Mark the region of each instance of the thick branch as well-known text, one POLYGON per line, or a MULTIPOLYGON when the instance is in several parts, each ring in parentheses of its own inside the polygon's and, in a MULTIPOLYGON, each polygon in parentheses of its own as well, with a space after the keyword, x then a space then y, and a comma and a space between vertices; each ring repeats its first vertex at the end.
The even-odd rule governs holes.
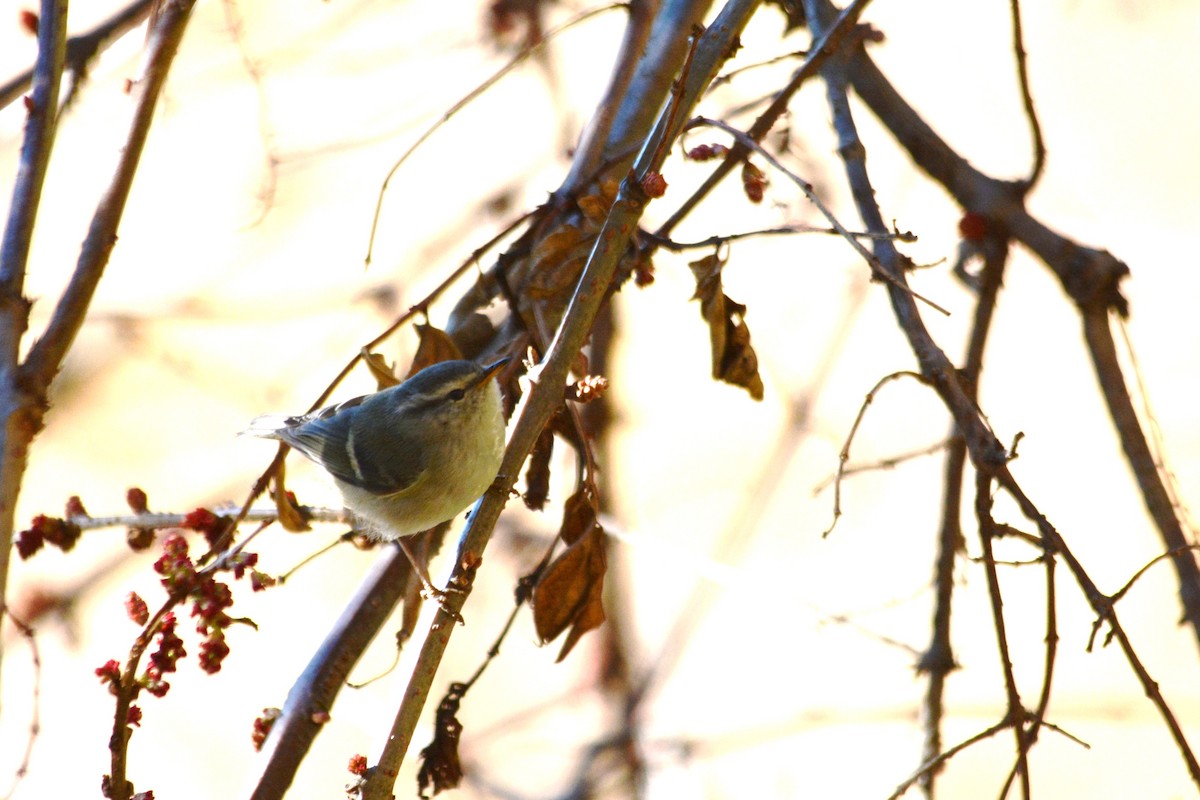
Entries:
POLYGON ((1175 552, 1171 559, 1176 572, 1184 618, 1189 623, 1200 643, 1200 570, 1183 529, 1160 471, 1137 416, 1118 360, 1110 324, 1109 312, 1103 308, 1082 309, 1084 334, 1100 386, 1126 456, 1142 494, 1144 502, 1159 531, 1166 550, 1175 552))
POLYGON ((22 296, 30 245, 56 131, 58 94, 64 58, 67 20, 67 0, 42 0, 39 30, 39 51, 28 108, 28 117, 8 220, 0 248, 0 460, 0 614, 6 594, 16 504, 27 463, 29 443, 41 428, 45 402, 44 395, 25 386, 17 368, 20 343, 27 328, 30 303, 22 296))
POLYGON ((284 797, 302 761, 322 727, 318 714, 332 709, 336 697, 362 653, 389 617, 407 586, 411 565, 400 547, 389 547, 374 567, 289 692, 280 717, 275 721, 264 749, 265 764, 251 795, 252 800, 271 800, 284 797))
POLYGON ((677 108, 665 108, 651 136, 646 141, 630 175, 625 178, 593 248, 563 320, 533 378, 533 385, 511 435, 496 483, 477 504, 461 540, 450 585, 463 591, 453 591, 433 622, 421 650, 415 670, 378 763, 364 788, 363 800, 387 800, 391 792, 452 631, 454 615, 460 611, 497 520, 527 456, 553 412, 561 405, 562 389, 571 366, 590 333, 592 323, 607 296, 619 262, 628 245, 648 200, 639 181, 647 172, 659 170, 667 148, 660 145, 672 143, 700 95, 731 51, 731 45, 758 6, 758 0, 731 0, 698 42, 677 108))

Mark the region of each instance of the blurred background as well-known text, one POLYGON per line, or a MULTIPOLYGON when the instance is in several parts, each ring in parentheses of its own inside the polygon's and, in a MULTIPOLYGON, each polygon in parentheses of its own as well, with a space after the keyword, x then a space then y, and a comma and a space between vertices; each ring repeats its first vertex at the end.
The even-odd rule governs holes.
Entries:
MULTIPOLYGON (((363 266, 378 189, 395 158, 456 101, 509 60, 521 32, 496 35, 485 2, 447 6, 434 0, 228 3, 198 3, 156 119, 111 263, 54 394, 45 432, 35 441, 18 514, 21 525, 79 495, 94 516, 123 513, 126 488, 142 487, 155 511, 243 501, 274 448, 234 436, 258 412, 304 410, 350 357, 512 219, 559 186, 571 147, 605 84, 625 18, 616 10, 569 31, 454 118, 402 168, 385 198, 372 264, 363 266)), ((685 255, 659 254, 654 285, 624 288, 614 301, 617 330, 609 396, 616 416, 605 471, 617 544, 610 562, 608 616, 618 619, 635 670, 659 666, 642 733, 651 796, 885 797, 920 764, 922 680, 913 665, 928 642, 942 457, 938 453, 847 479, 835 532, 828 480, 864 396, 882 375, 915 366, 882 291, 844 241, 813 234, 736 242, 723 275, 727 294, 745 305, 767 392, 762 403, 709 378, 709 343, 685 255), (786 465, 763 472, 778 442, 795 441, 786 465)), ((1025 4, 1025 44, 1050 160, 1030 207, 1049 227, 1128 262, 1129 335, 1184 503, 1200 501, 1200 430, 1193 389, 1200 366, 1200 331, 1191 320, 1200 285, 1192 242, 1200 212, 1200 110, 1193 79, 1200 71, 1200 8, 1187 2, 1060 1, 1025 4)), ((1104 591, 1115 591, 1160 550, 1097 390, 1074 309, 1046 268, 1018 248, 1008 269, 982 383, 982 405, 1002 442, 1024 433, 1013 471, 1104 591)), ((121 606, 132 589, 156 607, 162 598, 150 553, 131 555, 119 529, 87 533, 75 550, 13 563, 9 601, 18 608, 48 594, 71 604, 37 621, 38 671, 26 641, 6 626, 0 718, 0 791, 21 762, 38 685, 41 729, 17 798, 95 796, 108 765, 112 702, 93 669, 125 655, 138 631, 121 606)), ((184 661, 166 699, 143 698, 144 721, 132 738, 129 777, 161 798, 241 797, 258 767, 250 739, 254 717, 286 693, 378 554, 339 547, 264 594, 235 585, 235 609, 260 625, 230 631, 231 654, 215 677, 184 661)), ((464 796, 555 797, 567 789, 590 747, 622 724, 599 692, 598 633, 556 665, 557 646, 539 649, 527 611, 463 709, 464 796)), ((922 2, 873 4, 863 17, 887 36, 871 53, 904 96, 974 165, 1000 178, 1024 176, 1032 152, 1016 86, 1007 5, 922 2)), ((1196 792, 1174 745, 1116 647, 1085 652, 1093 616, 1066 572, 1060 570, 1059 663, 1048 719, 1091 746, 1045 731, 1031 758, 1035 791, 1041 797, 1192 797, 1196 792)), ((73 269, 87 225, 123 140, 143 36, 140 28, 104 53, 60 127, 26 282, 36 336, 73 269)), ((953 312, 924 318, 952 360, 960 360, 973 298, 951 275, 960 211, 902 155, 861 105, 858 118, 883 215, 915 234, 913 287, 953 312)), ((472 674, 511 609, 514 580, 531 570, 560 518, 528 513, 510 502, 433 691, 472 674)), ((1119 605, 1124 626, 1192 741, 1200 743, 1200 684, 1195 640, 1179 620, 1174 573, 1160 562, 1119 605)), ((961 668, 949 678, 945 740, 950 745, 1000 720, 1005 704, 981 567, 960 561, 953 639, 961 668)), ((352 778, 344 764, 357 752, 375 761, 403 691, 415 646, 387 678, 341 695, 289 798, 334 798, 352 778)), ((851 463, 871 463, 943 441, 950 422, 934 395, 901 380, 876 396, 854 443, 851 463)), ((675 233, 679 241, 821 219, 784 176, 776 175, 758 207, 730 180, 675 233)), ((858 226, 843 185, 821 82, 804 88, 790 115, 791 163, 853 228, 858 226)), ((1035 698, 1042 667, 1043 573, 1033 566, 1003 571, 1014 663, 1026 697, 1035 698)), ((1011 767, 1011 734, 960 753, 940 778, 940 797, 993 796, 1011 767)), ((263 571, 282 573, 344 532, 329 525, 300 536, 272 528, 254 543, 263 571)), ((764 8, 747 29, 735 68, 808 46, 806 31, 785 38, 782 14, 764 8)), ((792 62, 741 75, 700 107, 710 117, 774 90, 792 62)), ((0 110, 0 203, 8 204, 25 116, 20 102, 0 110)), ((19 26, 14 2, 0 28, 0 80, 33 64, 37 45, 19 26)), ((674 158, 664 171, 670 190, 648 210, 648 223, 664 220, 711 168, 674 158)), ((312 466, 293 458, 289 482, 304 503, 336 505, 336 492, 312 466)), ((361 680, 392 663, 391 636, 383 634, 358 665, 361 680)), ((73 33, 105 19, 116 6, 92 3, 71 10, 73 33)), ((379 350, 404 365, 417 339, 405 328, 379 350)), ((364 369, 338 391, 342 399, 374 388, 364 369)), ((396 795, 415 795, 413 751, 396 795)), ((557 24, 585 7, 563 2, 548 15, 557 24)), ((1024 527, 1015 509, 1000 499, 998 519, 1024 527)), ((1029 559, 1037 554, 1016 544, 1001 555, 1029 559)), ((442 325, 457 290, 430 317, 442 325)), ((967 516, 968 552, 979 553, 967 516)))

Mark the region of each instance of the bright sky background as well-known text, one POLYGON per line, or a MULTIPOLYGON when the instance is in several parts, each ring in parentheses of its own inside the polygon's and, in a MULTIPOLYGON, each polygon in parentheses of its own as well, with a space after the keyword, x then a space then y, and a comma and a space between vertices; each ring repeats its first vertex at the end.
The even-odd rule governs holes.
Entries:
MULTIPOLYGON (((261 411, 304 409, 350 356, 508 221, 489 204, 504 193, 518 212, 541 201, 565 174, 565 152, 603 86, 623 21, 615 11, 556 41, 548 70, 526 65, 460 115, 403 169, 386 199, 373 266, 362 268, 376 191, 393 160, 447 108, 506 60, 486 39, 482 11, 449 13, 435 0, 293 3, 239 3, 242 38, 232 35, 228 3, 199 3, 157 119, 111 264, 34 448, 17 518, 57 512, 76 493, 94 515, 121 514, 126 487, 142 486, 156 511, 242 500, 274 450, 233 435, 261 411)), ((929 639, 930 577, 941 473, 939 456, 855 478, 843 486, 844 517, 828 539, 832 494, 812 492, 829 474, 864 395, 882 375, 914 365, 880 289, 843 241, 815 236, 735 244, 725 276, 727 294, 744 304, 768 391, 762 404, 708 379, 709 346, 684 257, 660 257, 655 285, 618 296, 620 338, 611 379, 619 416, 608 469, 620 534, 610 580, 625 592, 608 610, 624 618, 641 667, 651 662, 698 580, 717 592, 645 720, 652 796, 884 797, 918 765, 922 690, 910 652, 881 642, 882 635, 920 649, 929 639), (758 484, 765 455, 786 431, 788 404, 806 390, 841 324, 850 327, 800 447, 733 564, 712 552, 758 484)), ((1200 505, 1200 434, 1193 388, 1200 366, 1194 233, 1200 214, 1200 108, 1193 83, 1200 70, 1200 9, 1189 3, 1025 3, 1026 51, 1050 158, 1030 208, 1051 227, 1129 263, 1130 334, 1185 503, 1200 505)), ((1018 249, 1009 267, 987 361, 982 403, 1002 441, 1024 432, 1015 473, 1105 591, 1114 591, 1160 550, 1102 407, 1072 307, 1046 268, 1018 249)), ((145 721, 133 739, 130 773, 139 787, 171 800, 241 796, 256 767, 250 725, 263 706, 277 706, 376 555, 339 550, 262 596, 236 586, 236 612, 256 619, 261 631, 233 630, 225 669, 213 678, 184 663, 166 700, 142 699, 145 721)), ((42 588, 83 587, 71 620, 40 623, 41 736, 16 798, 94 796, 106 765, 112 703, 92 672, 109 658, 123 659, 137 631, 120 607, 128 590, 159 600, 151 555, 127 557, 121 530, 90 533, 72 554, 45 553, 12 567, 10 602, 42 588)), ((1031 155, 1010 52, 1007 3, 972 4, 972 10, 926 1, 872 4, 864 17, 888 37, 871 52, 901 91, 970 162, 1000 178, 1024 175, 1031 155)), ((1032 758, 1038 797, 1193 797, 1184 765, 1115 647, 1084 653, 1092 616, 1060 569, 1060 656, 1050 720, 1093 745, 1089 751, 1047 731, 1032 758)), ((581 750, 614 722, 593 693, 596 634, 559 666, 556 647, 537 649, 527 613, 464 708, 464 758, 478 780, 535 798, 562 786, 581 750)), ((120 88, 137 69, 140 31, 106 53, 61 129, 27 279, 37 333, 73 267, 87 222, 123 137, 129 101, 120 88)), ((860 105, 857 112, 884 215, 921 238, 904 250, 922 265, 913 286, 953 312, 925 319, 954 360, 960 359, 972 298, 950 275, 959 212, 897 153, 887 135, 860 105)), ((1197 747, 1200 743, 1200 662, 1192 634, 1180 627, 1172 570, 1157 565, 1119 607, 1127 630, 1197 747)), ((954 636, 962 669, 949 679, 948 744, 996 722, 1003 700, 981 569, 961 563, 954 636)), ((531 569, 539 548, 518 549, 513 532, 549 536, 558 519, 523 513, 511 504, 434 691, 471 673, 510 609, 513 580, 531 569)), ((343 765, 357 751, 374 761, 404 687, 410 652, 396 673, 363 691, 344 691, 290 798, 333 798, 350 779, 343 765)), ((903 381, 882 390, 855 441, 852 462, 872 461, 940 441, 949 423, 931 394, 903 381)), ((749 206, 732 183, 677 234, 683 240, 819 218, 783 176, 774 175, 763 206, 749 206)), ((853 228, 820 83, 813 82, 798 99, 791 119, 796 165, 853 228)), ((1040 682, 1042 573, 1029 568, 1003 573, 1017 670, 1030 705, 1040 682)), ((32 680, 28 649, 6 628, 0 719, 0 791, 27 741, 32 680)), ((943 797, 994 796, 1010 763, 1008 734, 957 757, 942 778, 943 797)), ((264 570, 281 573, 342 531, 333 527, 296 537, 274 529, 258 541, 264 570)), ((778 15, 765 10, 746 33, 736 66, 807 46, 803 34, 781 43, 778 15)), ((7 207, 22 119, 19 103, 0 112, 0 208, 7 207)), ((708 168, 675 160, 664 171, 671 188, 648 217, 663 220, 708 168)), ((787 68, 741 78, 702 111, 710 115, 780 84, 787 68)), ((32 62, 35 45, 10 22, 0 26, 0 78, 32 62)), ((303 502, 335 504, 334 489, 299 459, 288 472, 303 502)), ((358 669, 364 677, 391 663, 390 635, 381 636, 358 669)), ((409 356, 416 338, 406 331, 384 352, 390 360, 409 356)), ((81 5, 73 30, 87 29, 105 10, 81 5)), ((343 398, 371 388, 365 371, 344 388, 343 398)), ((1001 501, 1003 522, 1023 522, 1001 501)), ((416 792, 405 774, 397 796, 416 792)))

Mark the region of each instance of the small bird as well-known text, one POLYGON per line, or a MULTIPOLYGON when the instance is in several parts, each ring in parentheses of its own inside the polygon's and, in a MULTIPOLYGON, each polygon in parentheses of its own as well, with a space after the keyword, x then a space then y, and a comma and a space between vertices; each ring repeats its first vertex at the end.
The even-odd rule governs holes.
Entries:
POLYGON ((272 415, 258 416, 242 434, 283 441, 328 471, 342 494, 345 504, 368 534, 384 540, 398 540, 451 519, 486 491, 496 477, 503 456, 505 430, 499 385, 492 380, 509 359, 504 358, 484 368, 469 360, 444 361, 425 368, 397 386, 300 416, 272 415))

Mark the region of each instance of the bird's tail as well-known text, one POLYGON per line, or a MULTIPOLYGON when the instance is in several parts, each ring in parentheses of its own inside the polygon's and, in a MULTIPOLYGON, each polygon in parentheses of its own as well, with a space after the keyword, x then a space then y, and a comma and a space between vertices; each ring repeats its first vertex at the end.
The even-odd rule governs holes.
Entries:
POLYGON ((274 439, 280 438, 279 432, 295 425, 295 417, 288 414, 263 414, 252 420, 249 427, 239 432, 238 436, 250 436, 259 438, 274 439))

